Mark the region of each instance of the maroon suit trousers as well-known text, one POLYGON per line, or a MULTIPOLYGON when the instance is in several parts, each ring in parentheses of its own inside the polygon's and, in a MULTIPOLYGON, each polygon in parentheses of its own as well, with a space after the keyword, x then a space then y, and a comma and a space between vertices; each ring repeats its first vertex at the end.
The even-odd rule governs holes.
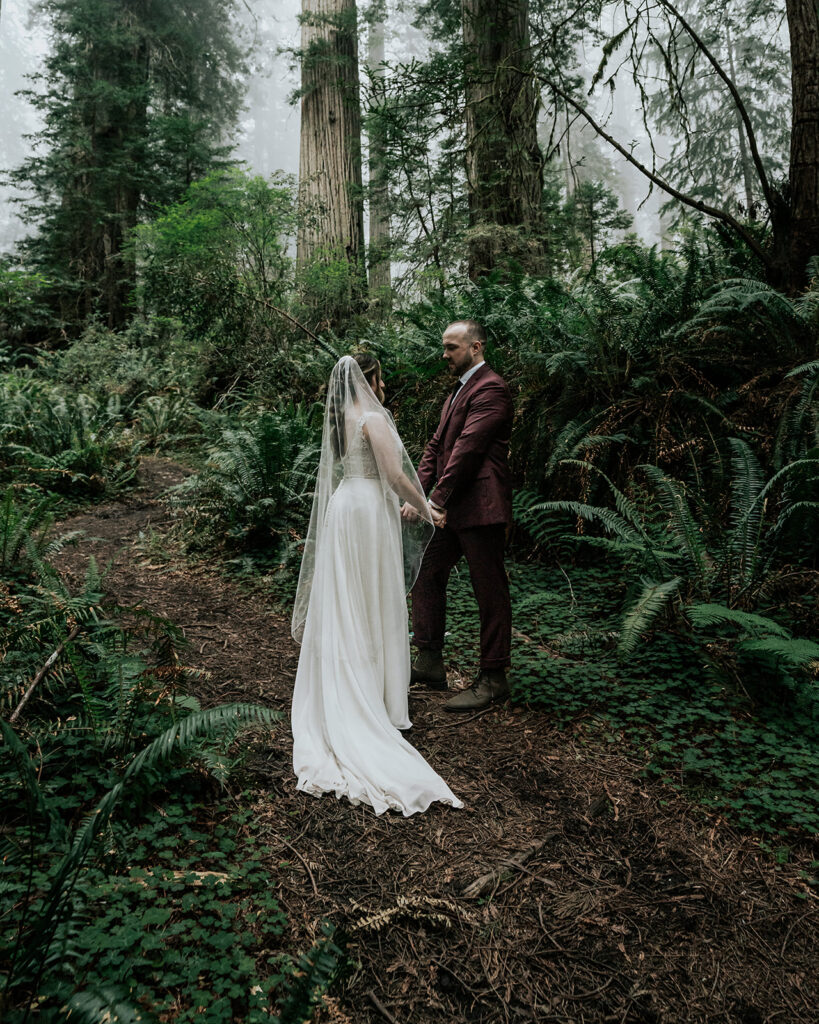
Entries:
POLYGON ((508 580, 504 566, 505 525, 498 524, 458 529, 447 526, 437 530, 425 553, 419 575, 412 591, 412 616, 415 645, 419 648, 438 649, 443 648, 446 623, 446 590, 451 571, 462 554, 466 559, 479 611, 480 629, 480 669, 507 668, 510 664, 511 630, 511 607, 508 580))

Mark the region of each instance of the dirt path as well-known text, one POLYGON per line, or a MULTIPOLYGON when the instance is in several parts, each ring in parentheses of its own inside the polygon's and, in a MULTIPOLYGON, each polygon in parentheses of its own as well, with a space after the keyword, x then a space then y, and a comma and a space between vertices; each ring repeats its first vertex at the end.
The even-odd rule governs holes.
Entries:
MULTIPOLYGON (((546 1021, 633 1024, 764 1024, 815 1024, 819 1019, 819 901, 799 876, 812 854, 803 848, 797 862, 775 867, 752 838, 735 833, 661 784, 640 779, 640 766, 619 748, 584 739, 584 730, 558 732, 543 713, 509 705, 462 722, 440 711, 442 694, 411 694, 412 740, 467 804, 462 812, 437 806, 421 817, 377 816, 331 798, 316 799, 294 792, 288 723, 283 722, 268 750, 254 756, 255 810, 264 823, 279 900, 288 915, 294 944, 306 948, 326 918, 346 930, 354 967, 321 1020, 338 1024, 546 1021)), ((60 556, 60 569, 69 577, 81 577, 89 554, 111 565, 106 588, 123 604, 141 604, 181 625, 192 644, 188 661, 211 674, 198 693, 204 703, 247 698, 287 711, 298 656, 285 619, 256 595, 249 596, 214 570, 152 557, 151 530, 160 536, 168 521, 158 495, 185 472, 171 463, 150 458, 143 463, 140 488, 126 502, 98 508, 63 525, 86 531, 86 539, 60 556)))

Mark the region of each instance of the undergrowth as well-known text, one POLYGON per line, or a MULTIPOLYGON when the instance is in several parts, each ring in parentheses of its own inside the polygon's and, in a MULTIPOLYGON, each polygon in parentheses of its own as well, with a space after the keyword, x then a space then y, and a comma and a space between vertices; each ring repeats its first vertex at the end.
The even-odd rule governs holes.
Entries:
POLYGON ((72 1020, 129 1022, 138 1020, 299 1022, 310 1016, 345 960, 328 924, 303 956, 293 950, 290 930, 270 887, 277 868, 266 856, 252 817, 222 788, 241 765, 249 728, 263 741, 280 716, 263 705, 231 704, 202 709, 191 691, 200 672, 185 665, 186 642, 174 624, 140 607, 121 608, 106 599, 100 573, 92 558, 83 585, 72 591, 47 560, 72 537, 53 535, 51 503, 35 489, 8 489, 0 509, 0 543, 4 576, 0 589, 0 653, 4 670, 0 687, 0 782, 4 795, 0 857, 0 1017, 11 1022, 72 1020))
MULTIPOLYGON (((816 686, 787 687, 759 671, 744 676, 744 686, 732 683, 720 666, 716 654, 683 631, 658 632, 623 660, 617 650, 626 585, 617 566, 580 567, 567 562, 562 569, 509 563, 514 626, 511 680, 514 698, 544 709, 563 725, 580 722, 587 731, 614 741, 625 739, 645 755, 645 772, 682 788, 691 796, 740 826, 769 834, 819 832, 819 691, 816 686)), ((465 570, 452 576, 448 606, 448 661, 467 667, 477 659, 477 610, 465 570)))

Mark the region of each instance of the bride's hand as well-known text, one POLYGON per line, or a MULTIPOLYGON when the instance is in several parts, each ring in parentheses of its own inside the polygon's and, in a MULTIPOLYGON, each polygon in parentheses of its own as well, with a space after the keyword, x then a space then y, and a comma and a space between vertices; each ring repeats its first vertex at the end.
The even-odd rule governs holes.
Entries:
POLYGON ((410 522, 416 522, 420 517, 417 511, 409 502, 405 502, 401 509, 401 514, 402 518, 410 522))
POLYGON ((442 528, 446 525, 447 515, 446 510, 442 510, 436 509, 430 506, 430 511, 433 523, 436 528, 442 528))

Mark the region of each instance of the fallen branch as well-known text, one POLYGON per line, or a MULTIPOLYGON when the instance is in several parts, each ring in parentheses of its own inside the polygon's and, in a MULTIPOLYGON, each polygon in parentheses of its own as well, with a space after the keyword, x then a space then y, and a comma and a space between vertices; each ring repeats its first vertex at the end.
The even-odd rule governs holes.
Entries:
POLYGON ((524 863, 538 852, 553 838, 559 833, 551 832, 512 857, 505 859, 495 868, 471 882, 462 892, 463 896, 470 899, 479 897, 492 889, 506 872, 510 870, 515 871, 525 870, 524 863))
POLYGON ((312 871, 305 857, 289 842, 282 837, 281 840, 299 859, 302 863, 309 877, 313 891, 316 896, 320 896, 312 871))
POLYGON ((37 686, 57 660, 67 645, 77 636, 81 629, 81 625, 77 625, 71 631, 65 639, 48 658, 45 663, 39 671, 21 699, 18 705, 10 716, 9 723, 12 724, 16 721, 21 711, 32 695, 37 686))
POLYGON ((265 298, 260 296, 249 296, 252 300, 256 301, 285 319, 311 337, 324 352, 338 359, 337 354, 321 337, 317 335, 302 323, 294 316, 265 298))
POLYGON ((372 990, 368 990, 367 994, 374 1006, 389 1024, 398 1024, 397 1020, 381 1002, 372 990))

